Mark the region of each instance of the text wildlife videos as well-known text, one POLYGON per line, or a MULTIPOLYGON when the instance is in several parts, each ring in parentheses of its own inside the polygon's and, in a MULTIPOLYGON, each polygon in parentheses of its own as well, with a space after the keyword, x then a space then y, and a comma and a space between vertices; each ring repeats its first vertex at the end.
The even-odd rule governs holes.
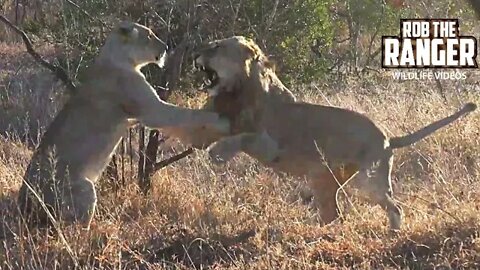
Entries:
POLYGON ((400 19, 400 36, 382 36, 382 68, 478 68, 476 59, 477 53, 477 41, 475 37, 471 36, 460 36, 458 19, 400 19))

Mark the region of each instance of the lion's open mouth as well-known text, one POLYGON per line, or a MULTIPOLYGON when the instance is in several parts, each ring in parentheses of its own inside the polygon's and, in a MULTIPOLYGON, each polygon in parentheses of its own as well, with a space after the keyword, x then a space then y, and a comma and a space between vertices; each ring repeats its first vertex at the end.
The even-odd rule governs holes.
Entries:
POLYGON ((195 63, 195 68, 198 70, 203 72, 203 82, 201 88, 202 90, 211 89, 215 87, 219 82, 219 78, 217 72, 209 67, 208 66, 204 66, 197 63, 195 63))

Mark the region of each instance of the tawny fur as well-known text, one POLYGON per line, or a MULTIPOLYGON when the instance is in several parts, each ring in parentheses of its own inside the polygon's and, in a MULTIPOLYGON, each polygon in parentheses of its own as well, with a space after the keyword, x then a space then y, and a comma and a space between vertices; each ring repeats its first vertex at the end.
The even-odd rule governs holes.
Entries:
POLYGON ((207 144, 217 140, 209 149, 211 156, 218 161, 227 161, 241 150, 273 169, 308 179, 314 196, 314 203, 320 211, 323 220, 328 223, 337 218, 338 210, 335 198, 336 190, 354 175, 353 184, 366 192, 372 202, 381 205, 387 212, 392 230, 400 228, 402 211, 392 198, 391 174, 393 149, 410 145, 477 108, 475 104, 470 103, 456 113, 407 136, 390 138, 374 123, 366 116, 351 110, 296 101, 290 91, 281 83, 268 59, 254 42, 243 37, 234 37, 212 42, 198 52, 196 59, 196 65, 217 71, 219 82, 209 90, 211 97, 207 107, 229 119, 231 124, 230 136, 226 137, 221 134, 203 134, 202 142, 207 144))
POLYGON ((178 129, 203 126, 213 130, 224 131, 229 129, 226 120, 220 121, 217 113, 181 108, 161 101, 140 71, 141 66, 151 63, 159 63, 165 54, 165 45, 150 29, 134 23, 124 22, 111 33, 92 66, 87 72, 86 80, 58 114, 45 132, 38 148, 35 152, 24 176, 24 182, 19 194, 20 208, 28 222, 43 224, 50 221, 44 208, 50 211, 54 218, 68 223, 79 221, 88 226, 92 220, 97 200, 95 185, 120 140, 132 122, 139 122, 150 127, 174 131, 178 129))

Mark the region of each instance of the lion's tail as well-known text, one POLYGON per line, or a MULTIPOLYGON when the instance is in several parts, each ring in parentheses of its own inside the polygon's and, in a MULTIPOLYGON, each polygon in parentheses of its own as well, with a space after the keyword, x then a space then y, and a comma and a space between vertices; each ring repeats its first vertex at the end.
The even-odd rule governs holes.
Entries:
POLYGON ((455 113, 447 117, 440 120, 434 122, 419 130, 407 135, 399 137, 394 137, 390 138, 389 142, 392 149, 405 147, 411 145, 428 136, 436 131, 441 128, 451 123, 470 112, 474 111, 477 107, 477 105, 473 103, 467 103, 462 109, 455 113))

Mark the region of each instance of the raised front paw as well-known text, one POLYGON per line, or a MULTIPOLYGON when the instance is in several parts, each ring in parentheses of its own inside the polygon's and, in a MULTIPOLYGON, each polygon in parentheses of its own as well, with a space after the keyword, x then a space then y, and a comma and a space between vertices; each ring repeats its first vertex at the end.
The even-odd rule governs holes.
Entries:
POLYGON ((236 147, 233 145, 225 141, 221 141, 214 143, 210 146, 209 146, 207 150, 211 159, 213 163, 218 165, 223 164, 224 164, 230 160, 234 157, 237 151, 236 147))
POLYGON ((227 134, 229 133, 231 127, 230 126, 230 121, 227 119, 223 117, 220 117, 216 124, 213 126, 216 130, 216 131, 220 133, 227 134))

